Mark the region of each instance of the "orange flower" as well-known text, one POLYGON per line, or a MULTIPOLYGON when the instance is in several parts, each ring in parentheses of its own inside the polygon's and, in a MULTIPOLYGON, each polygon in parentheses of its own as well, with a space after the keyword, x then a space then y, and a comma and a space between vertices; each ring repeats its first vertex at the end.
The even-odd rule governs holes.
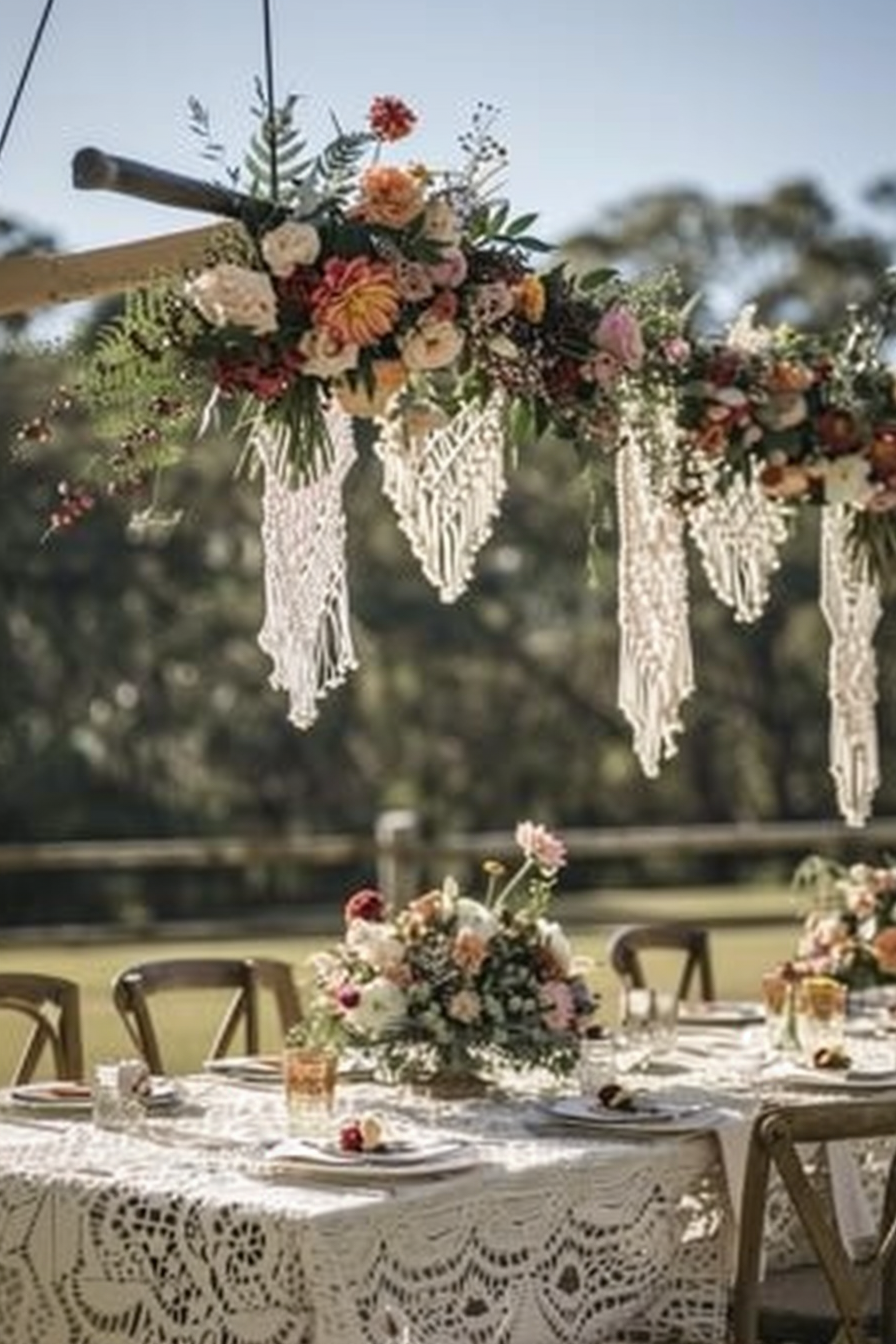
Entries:
POLYGON ((534 275, 526 275, 514 289, 514 301, 516 309, 525 320, 533 324, 537 324, 541 322, 544 316, 546 301, 544 286, 540 278, 534 275))
POLYGON ((423 186, 419 178, 395 166, 377 165, 364 172, 361 181, 361 199, 356 213, 368 223, 379 224, 394 228, 403 228, 423 212, 424 208, 423 186))
POLYGON ((883 480, 890 482, 896 477, 896 426, 890 425, 883 425, 876 428, 869 452, 869 456, 873 470, 883 480))
POLYGON ((470 974, 476 974, 482 966, 487 954, 487 944, 480 934, 469 928, 462 928, 458 933, 455 939, 452 951, 452 959, 458 968, 470 974))
POLYGON ((808 494, 810 490, 810 477, 804 468, 795 464, 766 464, 759 473, 759 482, 765 493, 774 498, 783 499, 793 499, 808 494))
POLYGON ((374 387, 371 392, 361 380, 353 386, 346 380, 340 380, 334 384, 335 395, 345 413, 360 419, 371 419, 384 414, 389 401, 407 380, 407 369, 400 359, 390 360, 378 360, 373 362, 374 387))
POLYGON ((350 260, 332 258, 326 263, 322 280, 312 293, 313 320, 316 326, 325 330, 342 345, 369 346, 392 331, 399 314, 400 299, 393 269, 388 263, 357 257, 350 260))
POLYGON ((873 943, 873 950, 878 962, 879 969, 886 974, 896 974, 896 927, 887 927, 879 932, 876 936, 873 943))
POLYGON ((766 386, 770 392, 802 392, 808 390, 815 381, 815 375, 812 369, 798 363, 783 360, 775 363, 769 371, 766 378, 766 386))

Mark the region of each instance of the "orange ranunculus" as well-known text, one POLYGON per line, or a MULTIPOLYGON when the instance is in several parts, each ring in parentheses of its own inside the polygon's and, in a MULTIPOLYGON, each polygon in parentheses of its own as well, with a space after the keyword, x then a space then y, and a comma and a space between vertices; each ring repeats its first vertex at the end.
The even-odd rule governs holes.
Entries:
POLYGON ((363 256, 351 259, 331 258, 326 264, 321 282, 311 294, 314 325, 325 330, 342 345, 368 346, 391 332, 399 315, 400 299, 393 268, 388 263, 371 260, 363 256))
POLYGON ((423 185, 417 176, 397 167, 385 165, 377 165, 364 172, 361 181, 361 197, 357 210, 359 217, 369 223, 379 224, 394 228, 403 228, 423 212, 425 207, 423 185))
POLYGON ((812 369, 801 363, 784 360, 780 360, 773 365, 766 375, 765 382, 767 389, 771 392, 803 392, 809 389, 815 381, 815 374, 812 369))
POLYGON ((885 974, 896 975, 896 927, 888 927, 881 930, 874 939, 873 950, 880 970, 885 974))
POLYGON ((383 415, 390 400, 407 381, 408 370, 400 359, 373 361, 374 386, 371 392, 360 379, 354 386, 344 379, 336 381, 333 386, 339 404, 346 413, 359 419, 371 419, 383 415))
POLYGON ((514 289, 514 302, 516 310, 527 321, 533 324, 539 324, 545 315, 546 299, 544 284, 538 276, 532 275, 526 275, 514 289))
POLYGON ((759 475, 759 482, 766 495, 783 500, 800 498, 810 493, 811 477, 804 468, 796 464, 783 464, 769 463, 764 466, 759 475))

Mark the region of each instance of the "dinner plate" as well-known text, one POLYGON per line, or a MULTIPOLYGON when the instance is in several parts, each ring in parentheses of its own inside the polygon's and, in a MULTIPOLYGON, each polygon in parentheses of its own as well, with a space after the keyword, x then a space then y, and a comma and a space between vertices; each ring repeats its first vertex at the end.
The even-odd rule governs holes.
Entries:
POLYGON ((208 1071, 223 1076, 251 1082, 282 1083, 282 1057, 278 1054, 248 1056, 230 1056, 205 1060, 203 1067, 208 1071))
POLYGON ((784 1073, 774 1073, 774 1082, 779 1086, 824 1091, 846 1091, 855 1092, 885 1090, 896 1090, 896 1070, 880 1071, 859 1068, 842 1070, 811 1068, 807 1066, 784 1073))
MULTIPOLYGON (((46 1113, 91 1115, 93 1100, 91 1086, 81 1083, 58 1080, 54 1081, 19 1085, 10 1089, 7 1096, 12 1106, 46 1113)), ((180 1092, 172 1082, 162 1078, 152 1080, 152 1093, 144 1104, 149 1112, 164 1111, 178 1105, 181 1099, 180 1092)))
POLYGON ((708 1127, 718 1120, 718 1114, 712 1105, 692 1102, 663 1102, 661 1098, 647 1097, 637 1098, 634 1110, 623 1111, 604 1107, 591 1098, 580 1096, 555 1098, 544 1104, 544 1109, 554 1119, 579 1128, 589 1128, 604 1132, 608 1131, 657 1134, 681 1133, 708 1127))
POLYGON ((270 1150, 258 1168, 261 1175, 285 1177, 306 1175, 365 1183, 388 1182, 440 1175, 466 1170, 481 1161, 476 1147, 462 1140, 427 1140, 394 1142, 380 1150, 360 1153, 343 1151, 335 1141, 291 1138, 282 1141, 270 1150))
POLYGON ((718 1001, 695 1004, 683 1004, 679 1005, 678 1020, 680 1026, 744 1026, 765 1021, 762 1007, 758 1004, 746 1002, 718 1001))

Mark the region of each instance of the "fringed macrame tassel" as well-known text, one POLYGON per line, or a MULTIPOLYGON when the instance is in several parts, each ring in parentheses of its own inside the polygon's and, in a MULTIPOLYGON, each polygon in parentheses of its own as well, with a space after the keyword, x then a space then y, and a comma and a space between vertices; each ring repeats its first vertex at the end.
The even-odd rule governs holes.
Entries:
POLYGON ((871 813, 873 798, 880 781, 876 713, 877 691, 877 663, 873 640, 882 611, 878 588, 870 577, 867 560, 849 544, 850 514, 843 505, 828 505, 822 510, 820 567, 821 573, 820 608, 832 635, 829 656, 830 742, 830 770, 834 779, 839 808, 848 826, 863 827, 871 813))
POLYGON ((346 527, 342 496, 344 480, 356 456, 351 419, 339 410, 327 411, 327 425, 333 449, 331 461, 312 483, 293 489, 283 478, 285 427, 273 429, 259 422, 251 439, 264 465, 262 536, 264 571, 265 617, 257 641, 274 662, 269 684, 289 695, 289 720, 303 730, 316 720, 320 700, 357 666, 351 635, 345 551, 346 527))
MULTIPOLYGON (((692 648, 690 637, 684 523, 680 513, 655 494, 649 466, 651 449, 642 444, 642 432, 633 421, 625 426, 617 458, 617 487, 620 539, 619 562, 619 618, 620 636, 619 705, 633 729, 633 747, 647 777, 657 776, 662 760, 676 754, 676 734, 682 730, 681 705, 694 688, 692 648)), ((676 434, 674 418, 652 426, 651 436, 676 434)))
POLYGON ((720 601, 732 609, 736 622, 753 623, 763 614, 769 598, 771 577, 780 565, 780 551, 788 535, 788 511, 781 502, 769 498, 756 482, 736 476, 724 493, 720 493, 717 482, 709 480, 707 500, 691 510, 688 518, 690 533, 697 547, 709 585, 720 601))
POLYGON ((413 434, 401 418, 383 424, 375 447, 383 465, 383 490, 394 507, 400 527, 424 573, 446 604, 455 601, 469 585, 478 552, 489 537, 506 487, 502 398, 494 397, 484 406, 468 404, 445 425, 413 434))

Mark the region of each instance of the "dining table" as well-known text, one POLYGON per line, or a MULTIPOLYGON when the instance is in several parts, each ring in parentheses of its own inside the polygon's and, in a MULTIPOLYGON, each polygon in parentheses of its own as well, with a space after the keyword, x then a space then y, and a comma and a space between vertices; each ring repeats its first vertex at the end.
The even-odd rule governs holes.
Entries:
MULTIPOLYGON (((295 1134, 275 1060, 236 1060, 183 1078, 158 1080, 140 1115, 112 1128, 80 1090, 47 1083, 0 1093, 0 1338, 4 1344, 463 1344, 589 1344, 686 1340, 688 1344, 717 1344, 724 1338, 745 1156, 753 1116, 769 1095, 839 1095, 831 1078, 808 1088, 797 1063, 769 1058, 761 1023, 745 1018, 682 1025, 672 1042, 624 1082, 639 1105, 617 1115, 571 1081, 531 1072, 499 1073, 486 1096, 448 1100, 380 1080, 357 1066, 339 1078, 334 1114, 313 1134, 295 1134), (349 1122, 374 1116, 384 1140, 374 1152, 346 1152, 339 1140, 349 1122)), ((877 1169, 867 1158, 828 1164, 828 1173, 853 1182, 848 1201, 858 1237, 873 1221, 877 1169)), ((769 1254, 793 1255, 788 1221, 782 1208, 770 1233, 769 1254)), ((874 1076, 874 1090, 896 1088, 896 1059, 891 1061, 874 1076)))

